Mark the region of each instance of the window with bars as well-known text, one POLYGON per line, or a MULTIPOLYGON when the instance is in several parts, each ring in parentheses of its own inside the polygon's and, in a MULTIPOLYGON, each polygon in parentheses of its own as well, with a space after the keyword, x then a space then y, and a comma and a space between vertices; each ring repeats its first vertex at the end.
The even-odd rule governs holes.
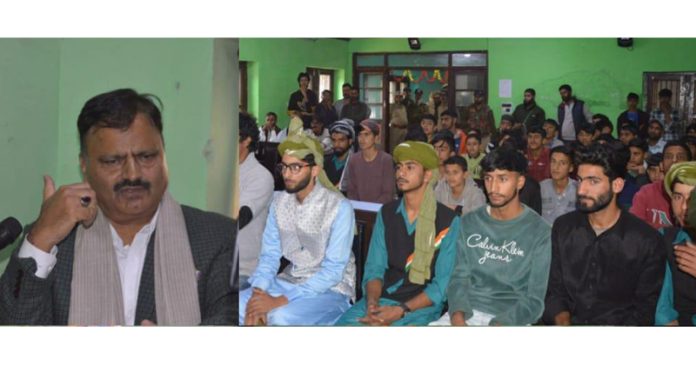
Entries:
POLYGON ((644 88, 643 93, 645 96, 644 105, 647 113, 659 107, 659 92, 663 89, 669 89, 672 93, 672 97, 670 103, 673 107, 679 109, 681 119, 685 121, 684 126, 689 123, 694 122, 696 118, 696 95, 695 91, 696 85, 696 72, 646 72, 644 75, 644 88))

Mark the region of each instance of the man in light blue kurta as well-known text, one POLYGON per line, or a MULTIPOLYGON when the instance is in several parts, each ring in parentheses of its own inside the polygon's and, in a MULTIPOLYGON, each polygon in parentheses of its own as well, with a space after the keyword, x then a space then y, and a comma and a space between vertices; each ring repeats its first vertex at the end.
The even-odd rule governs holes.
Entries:
POLYGON ((256 270, 249 279, 251 288, 240 292, 240 325, 331 325, 348 309, 355 292, 355 263, 351 248, 355 224, 354 211, 348 200, 343 197, 327 179, 323 169, 323 155, 321 146, 316 140, 303 135, 300 120, 292 120, 288 139, 279 146, 283 162, 279 165, 287 190, 279 194, 272 202, 263 235, 261 252, 256 270), (278 274, 282 256, 291 263, 278 274))

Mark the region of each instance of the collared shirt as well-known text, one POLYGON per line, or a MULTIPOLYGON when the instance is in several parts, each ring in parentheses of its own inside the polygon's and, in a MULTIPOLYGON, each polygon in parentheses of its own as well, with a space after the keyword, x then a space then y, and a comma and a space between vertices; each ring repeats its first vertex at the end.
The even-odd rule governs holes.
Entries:
POLYGON ((558 194, 553 184, 553 179, 546 179, 541 182, 540 185, 542 204, 542 216, 549 224, 553 224, 556 219, 560 216, 576 209, 575 205, 576 201, 577 183, 574 179, 569 179, 568 183, 562 193, 558 194))
POLYGON ((601 325, 652 325, 665 271, 666 256, 662 239, 656 230, 628 212, 621 211, 618 221, 611 227, 598 235, 591 225, 587 214, 577 211, 558 217, 553 226, 552 233, 552 258, 544 318, 547 323, 553 323, 555 316, 564 311, 570 311, 572 324, 601 325))
POLYGON ((658 154, 659 153, 663 153, 664 148, 667 142, 663 136, 655 145, 651 146, 649 144, 648 147, 650 155, 658 154))
POLYGON ((674 140, 680 139, 683 133, 682 123, 679 114, 679 110, 675 108, 672 109, 670 113, 671 119, 671 123, 667 124, 665 120, 665 113, 659 108, 655 108, 657 109, 652 110, 650 116, 650 120, 656 119, 660 121, 664 127, 664 132, 663 139, 668 142, 674 140))
MULTIPOLYGON (((109 223, 110 230, 119 270, 123 300, 125 321, 126 325, 134 325, 141 277, 150 238, 155 229, 159 211, 159 207, 150 222, 141 228, 134 238, 130 245, 124 245, 123 241, 111 224, 109 223)), ((58 249, 55 245, 49 254, 41 250, 25 238, 18 254, 19 258, 33 258, 37 263, 36 277, 46 279, 57 262, 58 249)))
POLYGON ((553 138, 555 139, 553 139, 546 144, 545 145, 547 148, 552 149, 558 146, 561 146, 565 144, 562 141, 556 137, 553 138))

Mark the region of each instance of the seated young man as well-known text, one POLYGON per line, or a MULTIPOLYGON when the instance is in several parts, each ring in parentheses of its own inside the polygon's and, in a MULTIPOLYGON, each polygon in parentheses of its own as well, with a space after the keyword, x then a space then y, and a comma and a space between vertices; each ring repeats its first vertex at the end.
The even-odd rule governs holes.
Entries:
POLYGON ((496 325, 526 325, 536 323, 543 311, 551 256, 551 227, 534 211, 520 202, 519 192, 524 185, 527 162, 521 153, 506 145, 491 152, 482 162, 485 185, 490 203, 462 217, 457 245, 456 262, 447 291, 449 312, 433 325, 496 325))
POLYGON ((627 172, 624 178, 625 181, 623 190, 618 197, 618 204, 623 209, 630 209, 635 195, 639 191, 642 186, 646 185, 650 182, 647 173, 647 165, 645 161, 648 149, 647 143, 637 137, 628 142, 628 147, 630 154, 630 158, 627 167, 627 172))
POLYGON ((545 300, 544 321, 549 324, 562 325, 620 325, 645 326, 654 324, 655 310, 665 270, 665 252, 660 235, 654 229, 634 215, 620 209, 617 203, 617 196, 623 188, 628 156, 624 150, 615 150, 607 145, 594 144, 589 147, 575 151, 575 165, 578 170, 577 210, 557 218, 552 229, 552 256, 547 295, 545 300))
POLYGON ((330 134, 328 130, 324 125, 324 123, 314 116, 310 124, 311 128, 308 129, 304 132, 308 135, 313 137, 318 140, 321 144, 323 149, 323 154, 328 154, 332 152, 333 148, 332 142, 330 134))
POLYGON ((540 182, 550 177, 550 171, 549 167, 550 159, 550 149, 543 145, 543 140, 546 135, 546 131, 542 128, 538 126, 534 126, 527 131, 527 148, 525 152, 525 156, 528 161, 528 171, 527 176, 532 178, 538 182, 540 182))
POLYGON ((564 145, 563 141, 558 138, 559 130, 559 124, 553 119, 546 119, 543 124, 543 128, 546 132, 546 136, 544 139, 544 145, 549 148, 553 148, 559 146, 564 145))
POLYGON ((445 183, 438 183, 435 189, 436 200, 454 210, 461 216, 480 207, 486 204, 486 200, 485 195, 470 176, 467 170, 467 162, 462 156, 453 156, 444 161, 445 183))
MULTIPOLYGON (((453 134, 448 130, 442 130, 437 132, 436 132, 432 139, 431 139, 430 143, 434 148, 437 154, 438 158, 438 171, 440 178, 440 180, 444 180, 445 171, 444 170, 444 161, 451 157, 456 155, 455 148, 455 140, 453 134)), ((437 182, 436 185, 440 185, 437 182)))
POLYGON ((566 146, 559 146, 551 149, 550 166, 550 170, 551 178, 541 181, 540 186, 542 201, 542 216, 549 224, 553 224, 556 218, 575 209, 576 199, 577 182, 569 177, 574 168, 573 161, 573 152, 566 146))
POLYGON ((589 146, 594 141, 595 133, 595 126, 589 123, 585 123, 581 126, 577 136, 577 140, 575 143, 575 148, 579 148, 581 146, 589 146))
POLYGON ((394 160, 397 164, 396 179, 398 188, 403 194, 402 198, 381 207, 372 235, 362 284, 365 295, 338 320, 337 325, 369 325, 373 326, 400 325, 424 325, 438 318, 442 312, 446 296, 445 292, 454 262, 454 248, 459 225, 458 216, 445 206, 436 202, 432 188, 438 174, 438 158, 432 146, 424 142, 407 141, 398 145, 394 151, 394 160))
POLYGON ((249 279, 250 287, 239 294, 239 323, 246 325, 332 325, 350 306, 350 301, 355 295, 355 265, 352 247, 355 224, 354 212, 351 205, 328 179, 323 169, 323 152, 320 143, 302 132, 302 120, 294 117, 290 124, 288 138, 277 147, 283 161, 278 165, 278 172, 282 174, 286 190, 273 199, 263 233, 261 252, 256 269, 249 279), (282 257, 291 262, 282 272, 278 273, 282 257))
POLYGON ((664 180, 665 189, 671 198, 671 205, 675 223, 675 227, 667 227, 660 230, 663 235, 667 253, 667 266, 663 285, 657 307, 655 318, 655 325, 670 325, 691 326, 696 325, 696 245, 694 245, 694 227, 696 227, 696 199, 694 195, 696 183, 696 162, 685 162, 673 165, 664 180))
POLYGON ((619 130, 619 139, 624 146, 628 147, 630 142, 636 138, 638 138, 638 130, 633 125, 629 124, 624 124, 619 130))

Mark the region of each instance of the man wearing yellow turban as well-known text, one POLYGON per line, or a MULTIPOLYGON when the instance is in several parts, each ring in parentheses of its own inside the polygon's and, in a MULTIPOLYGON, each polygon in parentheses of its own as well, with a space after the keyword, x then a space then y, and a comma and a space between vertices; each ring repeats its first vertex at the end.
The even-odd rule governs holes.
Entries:
POLYGON ((393 159, 397 163, 396 174, 397 187, 404 194, 402 198, 384 205, 378 214, 372 235, 363 280, 363 292, 367 294, 340 318, 338 325, 425 325, 439 317, 446 299, 445 292, 454 262, 454 246, 460 222, 455 212, 435 200, 433 186, 438 177, 438 158, 432 145, 422 142, 406 141, 395 147, 393 159))
POLYGON ((286 191, 279 194, 273 200, 263 235, 261 253, 256 270, 249 279, 250 288, 240 293, 240 324, 249 325, 265 324, 274 325, 331 325, 349 308, 351 298, 355 297, 355 265, 352 247, 355 220, 353 208, 328 179, 323 169, 323 151, 319 142, 303 133, 301 120, 295 117, 291 122, 287 139, 279 145, 279 153, 283 156, 278 168, 284 179, 286 191), (282 256, 291 263, 277 275, 282 256))
POLYGON ((675 227, 667 227, 660 230, 664 234, 667 256, 667 266, 661 293, 658 301, 655 319, 655 325, 696 325, 696 247, 693 243, 694 231, 696 224, 693 220, 696 201, 693 197, 696 185, 696 162, 681 162, 673 165, 667 173, 664 180, 664 188, 670 197, 673 216, 675 223, 675 227))

